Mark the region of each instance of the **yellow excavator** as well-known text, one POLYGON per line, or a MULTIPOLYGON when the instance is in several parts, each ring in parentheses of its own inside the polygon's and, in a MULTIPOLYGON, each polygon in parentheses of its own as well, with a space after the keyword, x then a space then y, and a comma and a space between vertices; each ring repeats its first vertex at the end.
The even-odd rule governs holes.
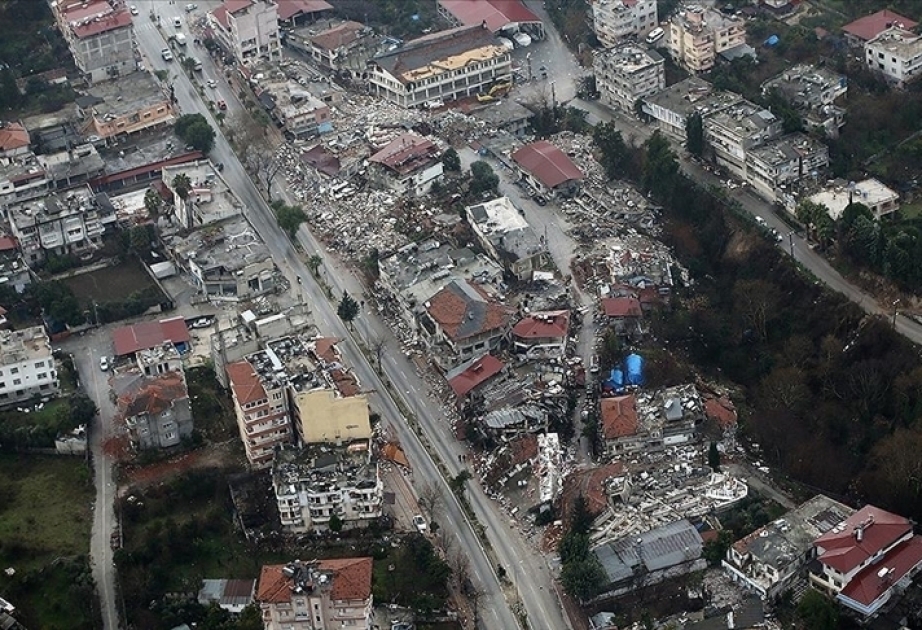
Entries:
POLYGON ((488 92, 478 94, 477 97, 478 101, 483 103, 495 101, 496 99, 506 95, 513 85, 511 82, 504 82, 502 83, 498 83, 492 86, 488 92))

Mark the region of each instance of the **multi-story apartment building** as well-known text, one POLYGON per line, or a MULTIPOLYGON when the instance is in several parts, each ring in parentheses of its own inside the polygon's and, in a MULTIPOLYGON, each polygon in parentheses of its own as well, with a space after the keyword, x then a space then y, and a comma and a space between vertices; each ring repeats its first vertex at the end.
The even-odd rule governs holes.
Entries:
POLYGON ((332 116, 329 106, 310 92, 307 88, 292 80, 267 83, 259 99, 265 104, 268 100, 270 116, 280 124, 290 137, 301 139, 310 138, 333 130, 332 116))
POLYGON ((428 300, 425 311, 420 315, 420 330, 432 349, 442 345, 457 357, 466 360, 498 348, 508 335, 513 311, 490 296, 481 287, 466 280, 452 280, 428 300))
POLYGON ((127 6, 118 0, 58 0, 51 3, 56 22, 73 55, 76 64, 90 82, 102 81, 131 73, 137 70, 135 55, 136 42, 130 12, 127 6))
POLYGON ((845 122, 845 108, 835 105, 835 100, 847 92, 848 86, 846 77, 822 67, 800 64, 789 69, 763 83, 761 92, 766 96, 774 92, 794 106, 802 114, 804 125, 809 128, 821 127, 829 137, 836 137, 845 122))
POLYGON ((746 158, 747 152, 779 136, 782 131, 782 121, 768 110, 747 101, 741 101, 734 105, 712 114, 704 119, 704 129, 705 139, 713 151, 716 162, 741 178, 746 179, 746 158))
POLYGON ((117 391, 119 412, 127 427, 132 444, 140 450, 167 448, 180 444, 182 438, 191 436, 193 429, 192 411, 184 374, 181 369, 174 371, 168 371, 150 375, 134 370, 130 373, 113 377, 113 388, 118 381, 117 391))
POLYGON ((96 248, 101 245, 106 227, 116 222, 115 210, 104 193, 94 194, 88 187, 48 196, 43 199, 9 207, 8 217, 13 235, 19 240, 25 261, 30 264, 42 261, 49 253, 58 255, 81 252, 96 248))
POLYGON ((208 21, 218 41, 241 63, 246 59, 252 57, 266 57, 270 59, 281 57, 281 42, 279 34, 278 4, 273 0, 226 0, 223 4, 208 14, 208 21))
POLYGON ((60 391, 59 382, 49 338, 41 325, 14 331, 0 330, 0 407, 16 403, 37 396, 54 396, 60 391))
POLYGON ((175 113, 168 93, 152 75, 146 72, 138 72, 131 75, 122 77, 93 86, 86 96, 81 96, 76 99, 78 115, 83 121, 82 133, 94 140, 108 140, 127 136, 171 123, 175 113))
POLYGON ((691 4, 679 8, 669 19, 666 40, 668 50, 676 62, 692 72, 705 72, 715 65, 717 55, 745 43, 745 25, 742 20, 726 15, 715 9, 691 4))
POLYGON ((626 39, 631 38, 639 38, 657 26, 658 21, 657 4, 656 0, 592 0, 590 12, 592 28, 600 43, 607 48, 614 47, 626 39))
POLYGON ((444 168, 440 158, 441 152, 436 144, 427 138, 408 132, 399 136, 369 158, 368 176, 369 180, 400 195, 422 196, 428 193, 433 183, 442 177, 444 168))
POLYGON ((816 179, 829 166, 829 153, 826 145, 802 133, 793 133, 770 141, 759 147, 746 151, 746 179, 761 196, 770 201, 777 201, 787 187, 805 178, 812 177, 816 179))
POLYGON ((439 32, 406 42, 403 46, 375 57, 369 61, 369 80, 372 93, 404 107, 415 107, 434 100, 449 101, 486 92, 491 86, 512 83, 511 56, 509 50, 497 42, 492 32, 486 26, 466 26, 439 32))
POLYGON ((546 246, 524 218, 523 214, 507 196, 470 206, 465 209, 470 227, 484 250, 518 279, 527 281, 532 278, 532 273, 542 267, 548 258, 548 254, 546 246))
POLYGON ((272 469, 272 481, 282 528, 293 533, 305 533, 311 531, 328 531, 334 519, 344 529, 366 526, 383 515, 383 483, 379 475, 377 463, 371 460, 370 440, 359 440, 338 446, 322 445, 307 446, 301 451, 294 447, 282 448, 276 452, 272 469))
POLYGON ((688 116, 696 113, 704 117, 727 108, 741 101, 742 97, 734 93, 714 90, 712 85, 702 79, 692 76, 643 99, 642 112, 653 120, 660 130, 672 137, 684 141, 686 137, 686 121, 688 116))
POLYGON ((884 75, 890 81, 901 87, 919 78, 922 74, 922 37, 913 32, 898 28, 890 28, 864 44, 865 58, 868 68, 884 75))
POLYGON ((373 626, 373 605, 372 582, 373 560, 369 557, 322 560, 306 564, 298 560, 286 565, 263 565, 259 578, 255 600, 259 605, 265 630, 328 630, 343 628, 370 630, 373 626))
POLYGON ((606 105, 633 114, 638 100, 656 93, 665 88, 664 60, 658 52, 640 45, 628 43, 610 49, 596 52, 594 56, 593 67, 600 99, 606 105))
POLYGON ((292 430, 285 383, 276 376, 274 367, 282 365, 272 351, 260 351, 241 361, 227 365, 226 370, 234 403, 239 433, 244 445, 248 462, 254 468, 266 468, 271 466, 275 447, 292 442, 292 430))
POLYGON ((364 72, 368 60, 380 50, 382 38, 375 33, 373 29, 358 22, 348 21, 320 28, 313 26, 296 29, 286 36, 286 45, 300 50, 311 57, 320 68, 329 72, 350 72, 357 76, 364 72))

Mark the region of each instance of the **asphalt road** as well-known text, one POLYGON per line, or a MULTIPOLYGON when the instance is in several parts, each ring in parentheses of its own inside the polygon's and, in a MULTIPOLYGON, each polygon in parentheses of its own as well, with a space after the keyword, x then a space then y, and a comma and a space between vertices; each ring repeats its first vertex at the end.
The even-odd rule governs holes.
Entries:
MULTIPOLYGON (((461 547, 470 558, 472 579, 484 594, 481 604, 482 626, 499 630, 516 628, 518 623, 505 599, 493 566, 429 454, 405 422, 399 408, 381 380, 360 351, 321 289, 297 255, 224 138, 219 133, 211 159, 225 163, 224 177, 246 205, 246 215, 270 249, 276 262, 295 287, 298 281, 312 307, 315 320, 322 331, 344 339, 342 350, 349 364, 353 366, 365 389, 375 390, 369 401, 393 426, 414 468, 414 483, 423 480, 436 483, 443 493, 446 524, 452 524, 461 547)), ((494 504, 472 482, 468 496, 496 551, 499 563, 511 574, 513 565, 522 567, 521 575, 530 576, 518 587, 534 629, 556 630, 567 627, 555 596, 551 592, 544 560, 513 533, 507 520, 498 513, 494 504)), ((460 470, 457 458, 462 449, 451 436, 449 423, 429 398, 426 385, 400 351, 386 352, 384 369, 403 402, 417 417, 434 450, 454 475, 460 470)), ((214 127, 218 127, 184 74, 177 73, 174 85, 181 111, 202 113, 214 127)), ((166 44, 152 23, 136 30, 139 44, 154 69, 167 69, 158 53, 166 44)), ((376 338, 389 339, 392 334, 383 323, 373 318, 361 316, 354 326, 357 331, 364 329, 376 338)), ((324 256, 328 279, 351 276, 349 271, 327 256, 323 250, 307 248, 324 256)), ((142 14, 149 10, 149 3, 138 3, 142 14)))

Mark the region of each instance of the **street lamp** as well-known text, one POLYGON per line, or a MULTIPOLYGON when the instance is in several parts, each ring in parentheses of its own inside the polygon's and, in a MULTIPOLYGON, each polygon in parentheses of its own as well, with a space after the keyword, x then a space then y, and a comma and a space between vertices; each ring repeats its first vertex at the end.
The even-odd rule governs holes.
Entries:
POLYGON ((790 255, 793 259, 794 257, 794 248, 793 235, 796 233, 792 230, 793 231, 790 231, 788 235, 789 239, 790 251, 790 255))
POLYGON ((892 328, 895 328, 896 323, 896 319, 898 312, 897 308, 901 301, 902 300, 898 298, 892 302, 893 307, 892 322, 892 328))

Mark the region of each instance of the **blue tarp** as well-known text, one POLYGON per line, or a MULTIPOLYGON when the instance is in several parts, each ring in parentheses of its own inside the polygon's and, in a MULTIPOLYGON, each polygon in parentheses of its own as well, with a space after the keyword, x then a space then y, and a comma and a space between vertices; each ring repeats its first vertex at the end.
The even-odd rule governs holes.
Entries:
POLYGON ((780 39, 777 35, 772 35, 766 40, 765 41, 764 45, 770 47, 775 46, 779 43, 780 39))
POLYGON ((643 384, 643 358, 639 355, 635 353, 631 353, 625 360, 626 383, 629 385, 634 385, 639 386, 643 384))
POLYGON ((624 385, 624 376, 622 370, 615 368, 611 370, 609 379, 603 384, 606 387, 617 391, 623 389, 624 385))

